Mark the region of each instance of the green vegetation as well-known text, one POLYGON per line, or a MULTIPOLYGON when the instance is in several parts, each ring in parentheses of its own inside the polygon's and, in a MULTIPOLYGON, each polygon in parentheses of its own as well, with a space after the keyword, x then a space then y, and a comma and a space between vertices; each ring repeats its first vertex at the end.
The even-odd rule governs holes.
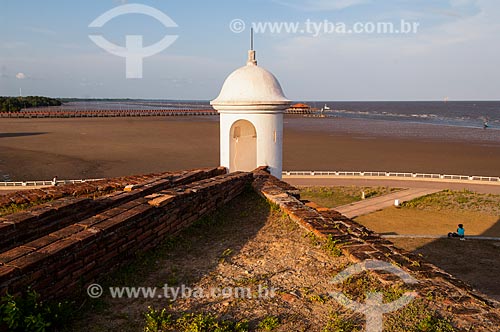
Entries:
POLYGON ((311 201, 323 207, 332 208, 348 204, 362 200, 362 192, 365 192, 365 198, 371 198, 380 196, 400 190, 398 188, 378 187, 360 187, 356 186, 344 187, 338 186, 340 187, 305 187, 300 189, 301 198, 307 200, 311 201))
POLYGON ((319 246, 334 257, 338 257, 342 256, 341 243, 340 245, 338 240, 334 240, 330 234, 326 239, 327 240, 322 240, 315 235, 314 233, 310 232, 303 235, 308 238, 311 245, 315 247, 319 246))
POLYGON ((330 317, 328 322, 324 328, 323 328, 322 332, 357 332, 362 330, 358 323, 355 322, 344 314, 333 313, 330 317))
POLYGON ((0 112, 19 112, 21 109, 26 108, 45 106, 59 106, 63 103, 57 99, 39 96, 28 96, 26 97, 0 97, 0 112))
POLYGON ((391 332, 398 332, 402 331, 413 332, 452 332, 456 331, 449 320, 443 317, 437 312, 429 308, 429 304, 425 301, 421 299, 417 299, 405 307, 393 313, 386 315, 384 326, 384 331, 391 332))
POLYGON ((225 261, 233 254, 233 250, 231 248, 227 248, 229 249, 224 250, 219 259, 219 263, 227 262, 225 261))
POLYGON ((384 286, 376 277, 369 273, 364 272, 347 278, 342 285, 342 290, 349 299, 362 303, 361 302, 365 301, 367 293, 382 292, 384 302, 391 302, 403 295, 408 290, 401 288, 401 286, 397 284, 391 287, 384 286))
POLYGON ((480 212, 500 216, 500 195, 486 194, 477 193, 467 190, 459 191, 445 190, 440 192, 415 199, 401 204, 401 207, 406 208, 415 208, 423 210, 466 210, 480 212))
MULTIPOLYGON (((500 236, 498 224, 500 213, 500 195, 474 193, 466 190, 458 191, 445 190, 437 193, 425 196, 403 203, 398 208, 392 207, 366 215, 354 219, 361 224, 379 233, 444 235, 456 229, 459 222, 465 225, 466 235, 500 236)), ((409 250, 413 250, 417 247, 403 247, 409 250)))
POLYGON ((244 332, 248 331, 248 321, 243 321, 237 322, 229 320, 225 320, 217 317, 211 314, 202 314, 186 313, 177 318, 168 313, 166 309, 158 310, 148 307, 148 311, 145 315, 146 322, 144 328, 144 332, 167 332, 171 331, 180 332, 244 332))
POLYGON ((16 298, 10 295, 3 297, 0 302, 0 330, 8 329, 8 331, 17 332, 15 331, 23 332, 38 331, 36 332, 51 331, 64 327, 71 317, 73 310, 72 306, 67 302, 49 303, 40 301, 40 295, 30 290, 21 296, 16 298))
POLYGON ((312 246, 318 246, 322 243, 321 242, 315 234, 311 232, 307 233, 304 236, 308 238, 309 241, 312 246))
POLYGON ((327 238, 323 245, 323 249, 330 253, 332 256, 336 257, 340 257, 342 254, 341 245, 337 242, 340 242, 338 240, 334 240, 330 234, 327 238))
POLYGON ((41 203, 35 202, 37 203, 28 203, 20 204, 12 203, 9 205, 0 207, 0 217, 10 214, 19 212, 41 203))
POLYGON ((263 331, 272 331, 278 327, 280 325, 279 318, 274 316, 267 316, 258 324, 258 328, 263 331))
POLYGON ((48 199, 43 199, 32 201, 28 203, 24 203, 20 204, 12 203, 9 205, 4 206, 0 206, 0 217, 11 214, 26 210, 34 206, 43 204, 49 202, 53 201, 54 200, 50 198, 48 199))
MULTIPOLYGON (((436 311, 430 308, 428 300, 422 298, 418 298, 413 300, 410 304, 394 312, 384 316, 384 331, 395 332, 405 331, 406 332, 451 332, 455 331, 449 320, 443 317, 436 311)), ((357 302, 362 303, 366 300, 366 293, 381 292, 383 295, 383 303, 389 303, 399 299, 402 295, 410 290, 405 288, 402 283, 391 285, 384 285, 374 276, 371 273, 363 272, 345 280, 341 287, 342 292, 349 298, 357 302)), ((332 331, 361 331, 363 326, 358 323, 359 319, 350 318, 347 313, 341 314, 336 313, 330 319, 323 331, 327 332, 332 331)))
POLYGON ((432 315, 427 315, 424 319, 420 321, 417 327, 419 331, 432 332, 451 332, 455 331, 455 330, 449 321, 432 315))

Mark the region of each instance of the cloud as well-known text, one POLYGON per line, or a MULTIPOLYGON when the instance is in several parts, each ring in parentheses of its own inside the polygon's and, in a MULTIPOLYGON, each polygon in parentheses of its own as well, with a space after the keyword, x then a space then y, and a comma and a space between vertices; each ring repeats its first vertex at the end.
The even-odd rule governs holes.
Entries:
POLYGON ((7 49, 16 49, 27 46, 28 45, 26 42, 18 41, 6 41, 1 44, 2 48, 7 49))
POLYGON ((497 58, 500 51, 500 45, 495 42, 500 32, 500 24, 498 20, 500 13, 500 3, 493 3, 485 0, 474 3, 479 7, 479 13, 453 20, 431 24, 423 24, 417 35, 332 35, 324 34, 317 37, 307 36, 293 36, 277 43, 273 46, 275 54, 268 65, 281 80, 289 98, 298 99, 376 100, 398 99, 413 100, 440 100, 445 96, 455 99, 498 99, 498 77, 500 77, 500 63, 497 58), (304 87, 304 81, 309 81, 307 88, 304 87), (296 77, 304 78, 297 81, 296 77))
POLYGON ((27 26, 26 25, 25 30, 36 33, 42 34, 48 36, 52 36, 57 34, 57 32, 53 30, 46 28, 34 26, 27 26))
POLYGON ((25 74, 21 72, 20 72, 16 74, 16 78, 22 80, 22 79, 26 79, 27 78, 26 74, 25 74))
POLYGON ((104 86, 104 83, 102 82, 91 82, 86 78, 84 76, 79 83, 80 86, 85 87, 99 87, 104 86))
POLYGON ((453 7, 462 7, 466 6, 475 5, 477 4, 477 1, 475 0, 450 0, 450 5, 453 7))
POLYGON ((273 0, 274 2, 284 6, 290 7, 297 10, 308 11, 334 11, 343 9, 367 3, 372 2, 372 0, 305 0, 307 1, 299 0, 273 0))

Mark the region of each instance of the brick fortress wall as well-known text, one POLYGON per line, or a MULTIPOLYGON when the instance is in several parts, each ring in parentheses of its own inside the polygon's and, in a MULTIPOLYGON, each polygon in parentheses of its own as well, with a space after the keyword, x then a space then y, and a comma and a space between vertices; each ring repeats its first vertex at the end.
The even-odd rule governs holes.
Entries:
MULTIPOLYGON (((343 253, 354 263, 368 259, 380 260, 399 266, 418 280, 416 290, 421 297, 431 294, 443 300, 433 303, 439 311, 453 316, 453 324, 461 330, 497 331, 500 324, 499 303, 473 290, 470 286, 417 256, 396 247, 373 232, 331 209, 312 208, 301 202, 298 190, 290 185, 271 176, 262 167, 251 173, 238 173, 226 174, 223 168, 209 169, 163 174, 148 178, 125 191, 120 190, 94 199, 70 196, 0 219, 1 224, 11 224, 7 234, 0 227, 0 242, 8 245, 0 248, 0 295, 8 292, 14 295, 30 286, 47 298, 60 298, 71 295, 115 268, 132 260, 136 253, 143 252, 158 245, 167 237, 178 232, 203 216, 232 200, 251 184, 258 193, 277 206, 301 227, 323 239, 330 237, 338 243, 343 253), (32 233, 30 237, 20 234, 25 232, 32 233)), ((395 277, 387 274, 375 272, 375 276, 384 283, 390 283, 395 277)), ((60 187, 52 190, 67 190, 60 187)))
MULTIPOLYGON (((2 232, 2 242, 9 242, 8 238, 22 239, 21 233, 30 228, 41 229, 44 219, 49 224, 60 214, 66 225, 51 226, 57 230, 48 230, 32 241, 15 241, 11 248, 0 253, 0 292, 15 294, 25 290, 30 286, 46 298, 59 298, 73 295, 86 284, 96 280, 100 276, 133 259, 137 253, 147 251, 208 213, 227 203, 249 186, 253 178, 251 173, 216 174, 225 173, 224 168, 190 172, 144 184, 128 192, 120 191, 91 202, 86 199, 78 199, 50 206, 46 217, 18 220, 17 214, 10 215, 3 223, 14 226, 12 235, 7 236, 2 232)), ((20 215, 30 215, 32 211, 28 211, 20 215)))
MULTIPOLYGON (((319 238, 325 240, 329 237, 337 243, 345 255, 354 263, 366 260, 377 260, 387 262, 399 267, 419 281, 415 288, 420 297, 426 297, 429 293, 443 301, 432 301, 432 305, 440 312, 452 317, 454 325, 461 331, 485 331, 498 332, 500 324, 500 304, 475 290, 469 285, 416 255, 398 248, 372 231, 339 213, 332 209, 322 208, 315 209, 307 206, 298 199, 298 191, 290 185, 271 176, 261 168, 253 172, 255 177, 253 184, 254 189, 297 223, 304 229, 315 234, 319 238)), ((390 284, 400 278, 393 275, 376 271, 371 271, 383 284, 390 284)))

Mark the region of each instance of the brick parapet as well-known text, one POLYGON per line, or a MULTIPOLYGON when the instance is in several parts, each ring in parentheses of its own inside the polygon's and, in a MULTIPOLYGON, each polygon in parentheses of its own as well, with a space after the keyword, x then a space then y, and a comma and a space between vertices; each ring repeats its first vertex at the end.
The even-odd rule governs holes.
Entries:
MULTIPOLYGON (((307 206, 297 198, 296 192, 288 184, 277 179, 269 174, 262 168, 253 172, 255 179, 253 183, 254 189, 272 203, 276 205, 294 221, 303 228, 324 240, 329 238, 337 243, 345 255, 354 263, 366 260, 378 260, 390 263, 401 268, 418 280, 417 291, 421 297, 426 298, 430 293, 434 297, 443 300, 431 302, 432 306, 445 315, 451 317, 454 324, 460 331, 485 331, 498 332, 500 324, 500 307, 498 302, 475 290, 471 286, 418 256, 395 246, 389 241, 382 238, 376 233, 335 211, 331 209, 320 208, 316 209, 307 206)), ((394 276, 383 273, 373 273, 383 283, 394 283, 394 276)))

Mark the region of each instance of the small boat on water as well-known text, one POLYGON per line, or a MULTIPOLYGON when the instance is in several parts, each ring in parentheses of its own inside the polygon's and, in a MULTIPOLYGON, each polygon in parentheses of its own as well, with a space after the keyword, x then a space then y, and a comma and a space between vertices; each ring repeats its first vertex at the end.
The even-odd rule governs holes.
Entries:
POLYGON ((319 117, 325 117, 325 111, 328 111, 332 109, 326 104, 325 103, 324 107, 321 108, 320 111, 319 117))
POLYGON ((487 129, 489 126, 489 117, 483 117, 483 129, 487 129))
POLYGON ((325 110, 326 111, 330 111, 332 109, 326 104, 325 103, 324 108, 323 106, 320 110, 320 114, 323 118, 324 115, 325 110))

